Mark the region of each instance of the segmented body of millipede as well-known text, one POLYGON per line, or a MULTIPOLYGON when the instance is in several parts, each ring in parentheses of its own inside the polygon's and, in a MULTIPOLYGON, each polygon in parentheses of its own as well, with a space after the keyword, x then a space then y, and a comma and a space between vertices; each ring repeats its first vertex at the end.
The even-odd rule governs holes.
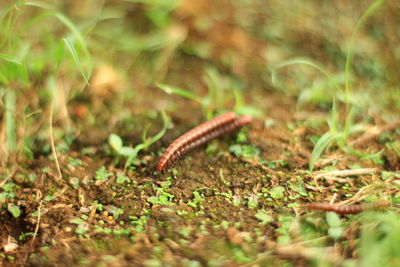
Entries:
POLYGON ((390 202, 386 201, 379 201, 377 202, 371 203, 367 203, 351 205, 338 205, 332 204, 325 202, 318 202, 312 203, 305 205, 306 209, 323 211, 327 211, 334 212, 340 214, 357 214, 364 211, 369 210, 373 210, 385 208, 390 206, 390 202))
POLYGON ((190 151, 205 144, 213 139, 232 132, 237 129, 250 123, 251 118, 247 116, 237 117, 234 112, 229 112, 224 114, 202 124, 192 129, 172 142, 161 157, 156 170, 161 171, 171 166, 171 165, 190 151))

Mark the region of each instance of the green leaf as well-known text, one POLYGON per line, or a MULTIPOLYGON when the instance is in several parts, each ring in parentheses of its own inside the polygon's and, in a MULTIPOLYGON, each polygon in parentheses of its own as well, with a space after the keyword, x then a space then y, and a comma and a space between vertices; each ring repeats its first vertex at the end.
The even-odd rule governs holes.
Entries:
POLYGON ((75 229, 75 233, 79 235, 83 235, 84 234, 88 231, 89 231, 89 227, 88 224, 81 224, 75 229))
POLYGON ((323 152, 327 149, 327 147, 334 143, 336 141, 337 141, 340 136, 340 134, 331 132, 330 130, 323 135, 321 137, 318 141, 314 148, 310 157, 309 164, 309 169, 311 172, 314 168, 315 164, 320 157, 323 152))
POLYGON ((283 197, 284 196, 283 193, 285 190, 286 189, 282 186, 278 186, 276 187, 275 187, 270 190, 270 194, 272 198, 277 199, 279 199, 283 197))
POLYGON ((128 157, 134 153, 134 149, 131 147, 127 147, 123 146, 119 151, 119 153, 121 156, 128 157))
POLYGON ((79 224, 77 225, 85 223, 85 221, 79 218, 73 218, 75 219, 71 219, 69 222, 73 224, 79 224))
POLYGON ((120 151, 123 145, 123 141, 122 140, 119 136, 115 134, 111 134, 109 137, 108 141, 110 146, 117 152, 121 152, 120 151))
POLYGON ((122 184, 126 182, 129 182, 130 180, 124 173, 120 172, 118 172, 117 175, 116 183, 118 184, 122 184))
POLYGON ((255 195, 251 195, 253 196, 249 196, 247 205, 248 207, 248 208, 252 209, 257 207, 258 205, 258 197, 255 195))
POLYGON ((274 219, 264 210, 259 210, 255 215, 255 217, 259 220, 260 220, 262 225, 265 225, 272 221, 274 219))
POLYGON ((159 83, 157 83, 156 86, 163 91, 168 94, 172 94, 176 95, 190 99, 194 100, 202 104, 202 100, 196 95, 194 93, 190 92, 189 91, 174 87, 165 84, 159 83))
MULTIPOLYGON (((365 22, 378 8, 384 1, 385 0, 375 0, 368 8, 363 14, 361 18, 358 21, 352 33, 352 34, 348 48, 346 56, 345 73, 345 90, 346 94, 345 98, 346 106, 347 104, 348 106, 350 95, 350 82, 351 64, 353 52, 356 33, 358 32, 360 28, 365 22)), ((347 107, 347 105, 345 110, 349 110, 347 107)))
POLYGON ((116 219, 118 219, 119 215, 123 214, 124 210, 120 208, 118 208, 114 206, 109 206, 107 209, 108 212, 112 214, 113 214, 113 218, 116 219))
POLYGON ((307 196, 307 194, 305 190, 304 189, 304 183, 303 181, 299 181, 299 182, 291 184, 290 183, 290 188, 294 191, 303 196, 307 196))
POLYGON ((104 167, 106 166, 103 166, 97 170, 96 173, 95 179, 98 181, 104 181, 108 180, 108 179, 112 174, 108 172, 106 168, 104 167))
POLYGON ((332 227, 328 229, 328 235, 334 239, 336 239, 340 238, 343 232, 343 228, 341 227, 332 227))
POLYGON ((21 213, 20 207, 19 206, 12 203, 11 202, 8 206, 8 210, 13 216, 14 217, 19 217, 21 213))
POLYGON ((234 154, 238 157, 250 158, 254 158, 255 156, 259 154, 259 150, 256 146, 252 145, 244 145, 234 144, 236 145, 231 145, 229 148, 229 152, 230 152, 234 154))
POLYGON ((276 79, 276 71, 281 68, 292 65, 300 64, 305 65, 307 65, 319 71, 328 78, 328 79, 338 92, 340 91, 340 88, 336 81, 331 74, 324 70, 324 68, 315 63, 310 60, 306 59, 292 59, 283 62, 274 67, 271 71, 271 76, 272 84, 276 85, 277 84, 276 79))
POLYGON ((63 38, 63 42, 64 42, 68 51, 70 52, 75 63, 84 79, 87 85, 88 83, 89 85, 89 79, 84 71, 78 55, 78 53, 72 41, 68 38, 63 38))
POLYGON ((340 227, 342 223, 339 217, 336 213, 332 212, 328 212, 326 215, 326 220, 329 226, 332 227, 340 227))
POLYGON ((161 138, 165 133, 169 124, 170 120, 169 118, 164 111, 161 111, 161 115, 163 122, 163 127, 161 131, 154 136, 148 141, 144 143, 137 145, 130 153, 126 162, 125 167, 127 167, 131 165, 136 158, 138 154, 141 150, 146 148, 150 146, 161 138))
POLYGON ((18 65, 22 65, 22 61, 16 57, 11 56, 1 53, 0 54, 0 59, 2 59, 2 60, 17 64, 18 65))

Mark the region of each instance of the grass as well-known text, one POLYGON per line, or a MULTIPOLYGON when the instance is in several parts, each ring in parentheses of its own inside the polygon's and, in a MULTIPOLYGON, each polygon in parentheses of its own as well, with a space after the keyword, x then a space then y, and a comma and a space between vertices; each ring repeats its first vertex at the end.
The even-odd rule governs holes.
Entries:
POLYGON ((125 165, 125 169, 134 163, 138 165, 138 160, 137 156, 140 151, 146 149, 161 138, 165 133, 168 127, 169 123, 169 119, 165 112, 161 112, 161 115, 163 123, 163 127, 161 131, 157 134, 150 138, 147 138, 147 127, 142 135, 143 143, 138 144, 133 148, 127 146, 123 146, 123 141, 119 136, 115 134, 111 134, 109 137, 109 144, 117 154, 117 155, 122 156, 127 158, 125 165))
POLYGON ((354 125, 354 108, 350 106, 350 96, 351 88, 350 84, 351 66, 353 54, 353 50, 355 45, 355 38, 356 34, 369 17, 374 14, 374 13, 385 0, 376 0, 371 4, 358 21, 352 33, 348 50, 346 55, 345 74, 345 96, 344 100, 345 106, 345 120, 344 125, 340 125, 337 107, 337 99, 342 90, 332 75, 327 72, 324 68, 313 62, 305 59, 294 59, 283 62, 274 67, 271 71, 271 75, 272 83, 276 85, 276 73, 278 69, 289 66, 299 64, 309 66, 321 72, 329 81, 335 91, 333 94, 332 103, 333 107, 331 111, 331 119, 328 123, 329 127, 329 131, 322 135, 316 144, 310 157, 309 164, 309 170, 312 171, 317 161, 328 147, 336 143, 343 148, 348 143, 349 135, 353 132, 357 132, 354 125))
POLYGON ((391 0, 363 1, 345 3, 309 1, 305 2, 240 0, 228 2, 203 0, 196 2, 184 1, 134 0, 93 2, 85 0, 77 4, 73 1, 65 1, 60 5, 43 1, 0 1, 0 167, 0 242, 3 246, 0 256, 0 264, 51 266, 64 262, 68 265, 128 266, 139 262, 149 266, 270 266, 320 265, 325 266, 395 266, 398 261, 398 228, 400 133, 397 126, 399 106, 397 49, 398 5, 391 0), (254 117, 252 124, 241 131, 212 142, 207 148, 194 151, 167 173, 155 172, 154 167, 167 143, 197 123, 229 110, 254 117), (317 201, 346 205, 388 199, 393 205, 386 210, 350 215, 307 211, 304 204, 317 201), (266 80, 265 71, 270 69, 272 81, 266 80))
POLYGON ((156 86, 163 91, 168 94, 176 95, 185 98, 192 100, 199 103, 206 119, 208 120, 212 118, 215 110, 222 109, 218 107, 224 107, 234 99, 235 101, 234 110, 239 114, 254 116, 260 116, 261 112, 259 109, 251 106, 245 105, 243 98, 243 90, 239 82, 233 78, 225 76, 220 73, 214 68, 208 68, 205 70, 204 81, 207 87, 207 94, 203 97, 199 96, 188 90, 178 88, 157 82, 156 86))

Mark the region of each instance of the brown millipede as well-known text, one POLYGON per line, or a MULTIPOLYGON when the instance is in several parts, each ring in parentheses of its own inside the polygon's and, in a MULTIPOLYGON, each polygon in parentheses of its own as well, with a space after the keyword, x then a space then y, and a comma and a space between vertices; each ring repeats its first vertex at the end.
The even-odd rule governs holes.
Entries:
POLYGON ((323 211, 327 211, 334 212, 340 214, 357 214, 364 211, 368 210, 372 210, 384 208, 390 206, 390 202, 386 201, 380 201, 372 203, 367 203, 351 205, 336 205, 325 202, 316 202, 304 205, 306 209, 323 211))
POLYGON ((251 122, 251 118, 247 116, 237 117, 234 112, 229 112, 224 114, 202 124, 189 131, 172 142, 161 157, 156 170, 161 171, 170 166, 177 160, 190 151, 205 144, 210 140, 231 132, 251 122))

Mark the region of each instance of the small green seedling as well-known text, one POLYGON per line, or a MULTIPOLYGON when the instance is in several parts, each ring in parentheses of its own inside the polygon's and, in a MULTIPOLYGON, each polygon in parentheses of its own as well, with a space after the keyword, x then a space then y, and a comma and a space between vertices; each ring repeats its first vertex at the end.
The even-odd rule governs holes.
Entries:
POLYGON ((19 206, 15 204, 11 203, 7 206, 8 210, 15 218, 20 216, 21 215, 21 211, 19 206))
POLYGON ((98 181, 107 181, 108 179, 112 174, 108 172, 105 166, 103 166, 96 171, 95 179, 98 181))
POLYGON ((116 153, 120 156, 127 158, 125 165, 125 169, 132 164, 139 164, 137 157, 138 153, 142 150, 147 148, 160 139, 165 133, 169 124, 170 119, 163 110, 161 115, 163 122, 163 127, 161 131, 157 134, 151 138, 149 138, 144 142, 138 145, 133 148, 128 146, 124 146, 121 137, 115 134, 111 134, 109 137, 109 144, 116 153))
POLYGON ((255 215, 255 217, 259 220, 261 225, 265 226, 266 225, 274 219, 264 210, 259 210, 255 215))

